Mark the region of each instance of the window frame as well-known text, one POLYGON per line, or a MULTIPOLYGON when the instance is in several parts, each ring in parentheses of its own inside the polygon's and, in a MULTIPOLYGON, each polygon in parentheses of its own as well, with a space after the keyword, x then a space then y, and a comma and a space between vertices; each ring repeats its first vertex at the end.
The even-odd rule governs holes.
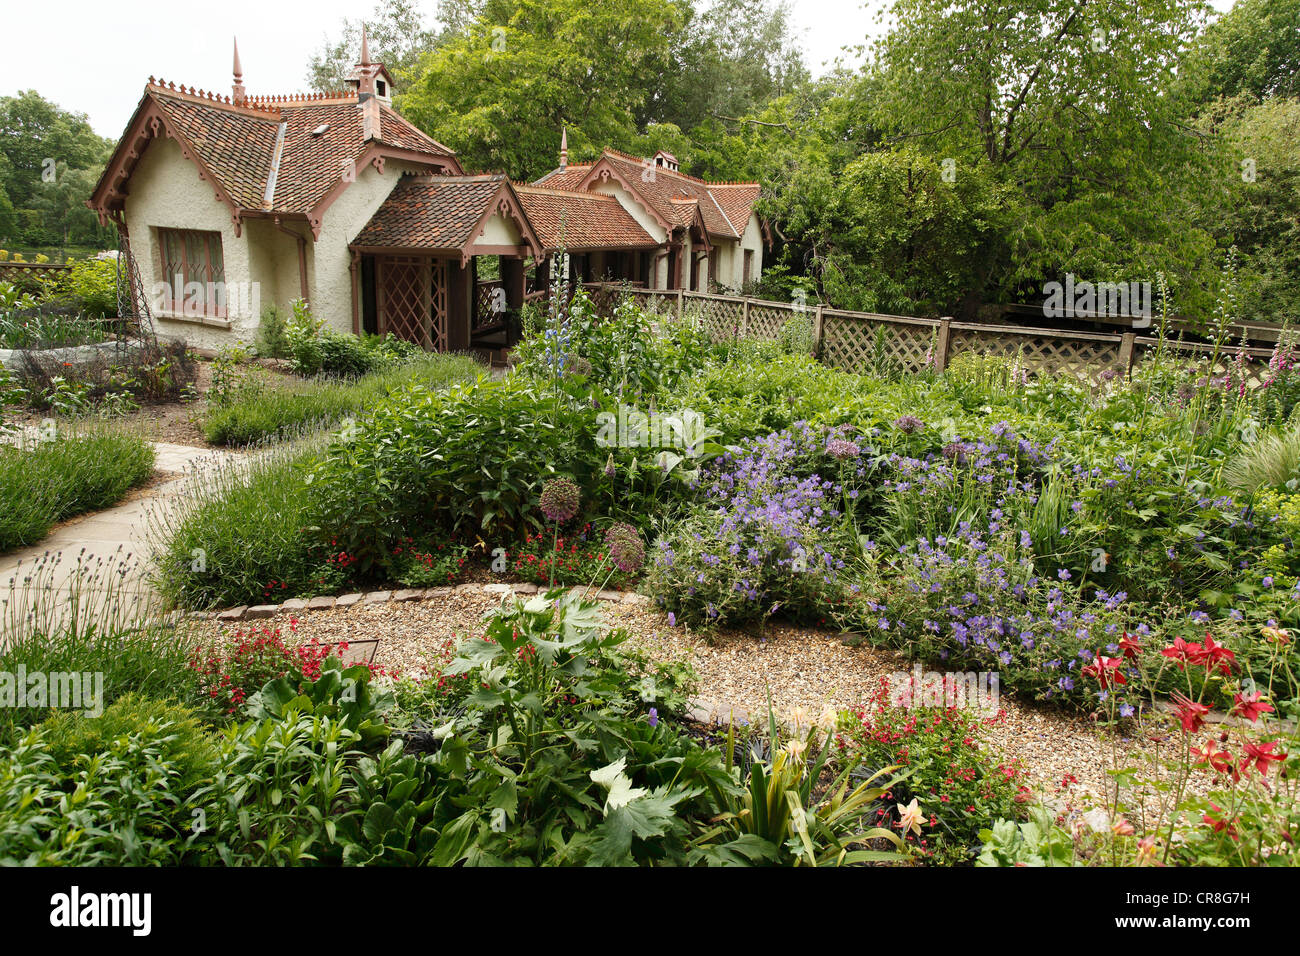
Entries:
POLYGON ((161 275, 168 292, 163 312, 174 316, 227 319, 228 315, 224 247, 220 230, 203 230, 157 227, 161 275), (187 312, 188 302, 184 289, 193 281, 201 281, 204 287, 203 307, 200 313, 187 312), (176 241, 180 251, 180 273, 183 281, 181 290, 174 289, 175 273, 169 274, 168 257, 168 240, 176 241), (204 251, 204 262, 190 264, 190 237, 197 237, 204 251), (214 242, 220 258, 220 270, 213 265, 213 246, 214 242), (202 269, 203 279, 198 279, 196 269, 202 269), (221 294, 216 293, 220 286, 221 294))

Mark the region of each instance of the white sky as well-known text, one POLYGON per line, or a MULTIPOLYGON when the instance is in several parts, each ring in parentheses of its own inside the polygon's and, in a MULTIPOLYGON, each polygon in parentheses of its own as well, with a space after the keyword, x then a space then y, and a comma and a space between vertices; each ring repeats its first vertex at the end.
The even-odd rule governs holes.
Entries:
MULTIPOLYGON (((86 112, 97 133, 116 139, 124 129, 150 75, 196 87, 229 92, 232 37, 238 34, 246 85, 251 93, 283 93, 304 90, 307 58, 337 32, 342 18, 370 14, 375 0, 223 0, 218 4, 182 4, 152 0, 50 0, 8 4, 4 14, 7 48, 0 60, 0 96, 32 87, 65 109, 86 112)), ((880 30, 875 16, 888 0, 793 0, 794 13, 811 69, 820 75, 845 46, 860 44, 880 30)), ((420 0, 430 17, 436 10, 436 0, 420 0)), ((1221 11, 1231 7, 1233 0, 1210 0, 1221 11)))

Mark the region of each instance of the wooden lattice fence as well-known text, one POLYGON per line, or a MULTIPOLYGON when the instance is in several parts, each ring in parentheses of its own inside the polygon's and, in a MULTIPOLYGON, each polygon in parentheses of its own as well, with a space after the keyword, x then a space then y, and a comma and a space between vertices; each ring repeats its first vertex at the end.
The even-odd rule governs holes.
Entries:
POLYGON ((0 282, 14 285, 26 292, 36 292, 41 288, 43 279, 52 278, 71 269, 71 265, 56 263, 41 263, 0 261, 0 282))
MULTIPOLYGON (((683 291, 624 289, 624 293, 651 311, 699 321, 716 342, 746 338, 776 339, 787 321, 798 316, 812 321, 814 354, 827 364, 847 370, 914 373, 930 368, 940 372, 962 354, 994 355, 1019 359, 1030 376, 1069 376, 1088 385, 1131 371, 1137 363, 1149 359, 1160 340, 1131 332, 1099 333, 958 322, 949 318, 935 319, 833 310, 825 307, 683 291)), ((1268 379, 1273 348, 1241 347, 1238 343, 1242 329, 1234 329, 1232 344, 1221 349, 1211 377, 1244 376, 1250 388, 1268 379)), ((1190 361, 1207 359, 1215 349, 1206 343, 1166 340, 1168 354, 1190 361)))

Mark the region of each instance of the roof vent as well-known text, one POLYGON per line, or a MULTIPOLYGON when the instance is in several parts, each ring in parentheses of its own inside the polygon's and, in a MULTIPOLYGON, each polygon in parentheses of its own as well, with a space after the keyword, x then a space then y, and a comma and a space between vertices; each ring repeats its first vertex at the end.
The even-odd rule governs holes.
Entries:
POLYGON ((314 137, 321 137, 328 129, 330 124, 324 123, 314 129, 311 134, 314 137))

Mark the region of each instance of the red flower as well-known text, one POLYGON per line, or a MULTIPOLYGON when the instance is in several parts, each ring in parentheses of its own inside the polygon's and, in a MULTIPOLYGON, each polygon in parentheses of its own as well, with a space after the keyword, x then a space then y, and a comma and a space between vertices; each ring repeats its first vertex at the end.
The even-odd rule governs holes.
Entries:
POLYGON ((1200 663, 1204 664, 1208 670, 1218 669, 1221 673, 1226 675, 1231 673, 1232 666, 1235 662, 1235 654, 1224 646, 1217 644, 1211 634, 1207 632, 1200 663))
POLYGON ((1212 813, 1217 815, 1215 817, 1208 813, 1203 816, 1203 822, 1210 826, 1217 833, 1226 832, 1229 837, 1235 841, 1238 837, 1233 822, 1224 820, 1218 815, 1223 812, 1217 805, 1211 804, 1212 813))
POLYGON ((1279 746, 1277 740, 1268 743, 1258 744, 1247 743, 1244 747, 1245 754, 1240 763, 1240 769, 1244 771, 1253 764, 1256 770, 1262 774, 1267 774, 1269 762, 1280 762, 1286 759, 1287 753, 1275 753, 1273 749, 1279 746))
POLYGON ((1174 643, 1169 647, 1164 648, 1159 652, 1164 656, 1173 659, 1181 670, 1187 662, 1198 663, 1203 652, 1201 645, 1197 644, 1190 644, 1180 637, 1176 637, 1174 643))
POLYGON ((1138 657, 1142 651, 1142 646, 1138 641, 1125 632, 1118 646, 1125 658, 1133 659, 1138 657))
POLYGON ((1202 748, 1192 748, 1190 752, 1196 757, 1199 763, 1205 763, 1216 772, 1227 773, 1232 771, 1232 758, 1230 753, 1220 750, 1215 739, 1209 738, 1202 748))
POLYGON ((1095 677, 1103 690, 1109 688, 1112 684, 1121 685, 1126 684, 1127 680, 1119 670, 1121 659, 1098 656, 1094 663, 1084 667, 1081 672, 1086 676, 1095 677))
POLYGON ((1262 693, 1257 691, 1250 694, 1234 694, 1234 706, 1231 713, 1238 715, 1252 722, 1256 722, 1263 713, 1274 712, 1274 707, 1262 701, 1262 693))
POLYGON ((1176 705, 1176 714, 1180 722, 1183 731, 1190 734, 1199 731, 1203 725, 1205 715, 1209 713, 1210 708, 1205 705, 1195 702, 1180 694, 1175 693, 1173 697, 1176 705))

